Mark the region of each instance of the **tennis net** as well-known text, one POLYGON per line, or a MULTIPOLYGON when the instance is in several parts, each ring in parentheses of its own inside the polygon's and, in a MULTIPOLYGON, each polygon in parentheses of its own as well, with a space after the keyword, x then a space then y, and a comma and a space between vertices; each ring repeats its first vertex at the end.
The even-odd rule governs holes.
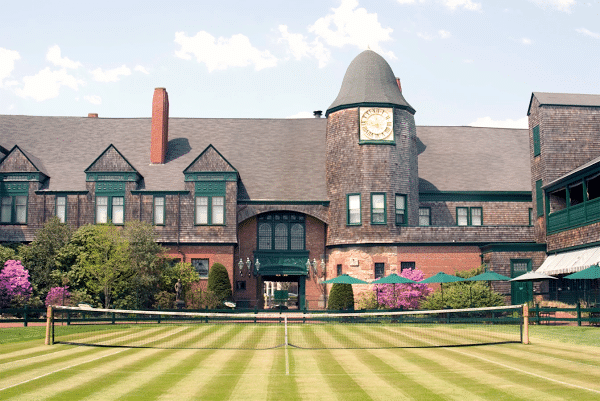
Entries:
POLYGON ((427 311, 391 311, 328 313, 305 313, 301 312, 215 313, 121 310, 55 306, 48 311, 47 344, 57 343, 115 347, 200 349, 266 349, 286 346, 310 349, 333 349, 415 348, 461 346, 515 342, 526 342, 523 336, 523 305, 501 307, 427 311))

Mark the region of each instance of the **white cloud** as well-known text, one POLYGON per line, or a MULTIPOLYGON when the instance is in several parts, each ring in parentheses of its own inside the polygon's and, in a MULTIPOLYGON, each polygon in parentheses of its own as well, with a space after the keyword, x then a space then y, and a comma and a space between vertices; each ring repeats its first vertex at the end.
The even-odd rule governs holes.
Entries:
POLYGON ((9 77, 14 69, 14 62, 21 58, 17 51, 0 48, 0 88, 3 87, 3 80, 9 77))
MULTIPOLYGON (((596 39, 600 39, 600 34, 587 30, 589 29, 583 28, 577 28, 576 30, 577 32, 587 36, 589 36, 596 39)), ((0 77, 1 79, 1 74, 0 77)))
POLYGON ((83 97, 83 98, 89 102, 96 105, 100 105, 102 102, 101 97, 96 95, 90 95, 92 96, 87 95, 83 97))
POLYGON ((452 10, 456 10, 458 8, 462 7, 468 10, 475 11, 481 11, 482 8, 481 3, 474 3, 473 1, 469 0, 442 0, 442 3, 447 7, 452 10))
POLYGON ((259 70, 276 66, 278 60, 267 50, 261 51, 252 46, 248 37, 241 34, 237 34, 228 39, 221 37, 217 39, 205 31, 200 31, 195 36, 191 37, 186 36, 184 32, 176 32, 175 37, 175 43, 179 44, 181 48, 175 52, 176 56, 183 59, 188 60, 195 56, 198 62, 206 64, 209 72, 216 70, 222 70, 232 67, 244 67, 250 65, 254 65, 255 70, 259 70))
POLYGON ((472 63, 475 61, 472 59, 464 59, 463 62, 466 63, 472 63))
POLYGON ((417 33, 417 36, 425 40, 431 40, 439 38, 444 39, 451 37, 451 33, 448 31, 442 30, 437 31, 437 36, 436 34, 432 34, 420 32, 417 33))
POLYGON ((440 37, 440 38, 445 39, 450 37, 451 35, 452 34, 448 31, 443 30, 439 30, 438 33, 440 37))
POLYGON ((58 45, 54 45, 47 51, 46 59, 52 63, 56 66, 73 69, 76 69, 83 65, 79 62, 76 62, 71 60, 66 57, 62 58, 61 53, 60 47, 58 45))
POLYGON ((524 117, 520 119, 516 120, 509 119, 503 120, 492 120, 492 118, 488 116, 484 117, 480 117, 475 121, 467 125, 470 126, 483 127, 511 128, 528 128, 528 117, 524 117))
POLYGON ((148 75, 149 73, 146 68, 140 65, 136 65, 134 68, 134 71, 138 71, 144 73, 144 74, 148 75))
POLYGON ((527 45, 531 45, 533 43, 531 39, 527 38, 521 38, 520 41, 522 44, 527 45))
POLYGON ((570 13, 571 11, 571 6, 575 5, 575 0, 530 0, 541 8, 545 8, 549 7, 559 11, 570 13))
POLYGON ((291 116, 285 117, 289 119, 308 118, 314 118, 314 114, 312 112, 302 111, 303 112, 299 112, 296 114, 291 116))
POLYGON ((288 27, 285 25, 280 25, 278 28, 281 34, 280 42, 285 42, 288 44, 288 48, 290 52, 297 61, 305 57, 313 57, 317 59, 319 63, 319 68, 323 68, 328 62, 330 58, 330 51, 322 45, 319 39, 315 39, 312 43, 308 43, 303 34, 293 34, 288 32, 288 27))
POLYGON ((73 76, 68 74, 64 68, 56 71, 51 71, 48 67, 33 76, 28 76, 23 78, 24 88, 16 88, 15 93, 19 96, 25 98, 29 97, 39 102, 59 96, 61 86, 66 86, 78 91, 79 85, 85 85, 84 81, 78 79, 73 76))
POLYGON ((391 58, 396 58, 392 52, 385 52, 380 46, 380 42, 391 40, 392 28, 383 28, 378 21, 378 17, 376 13, 369 14, 365 8, 358 8, 358 0, 342 0, 340 7, 332 9, 333 13, 319 19, 313 25, 309 27, 309 31, 314 33, 328 45, 336 47, 342 47, 346 45, 350 45, 355 46, 362 50, 370 48, 391 58))
POLYGON ((100 68, 95 69, 97 70, 90 71, 96 81, 103 82, 117 82, 120 75, 126 76, 131 75, 131 71, 125 64, 120 67, 109 70, 104 71, 100 68))

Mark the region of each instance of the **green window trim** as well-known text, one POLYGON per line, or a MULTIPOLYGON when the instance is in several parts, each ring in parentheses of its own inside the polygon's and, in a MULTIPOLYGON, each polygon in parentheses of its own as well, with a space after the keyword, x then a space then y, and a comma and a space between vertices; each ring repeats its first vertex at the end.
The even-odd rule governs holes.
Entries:
POLYGON ((361 211, 361 197, 360 193, 353 193, 351 194, 347 194, 347 225, 357 226, 361 225, 362 220, 361 211))
POLYGON ((536 199, 536 209, 537 217, 545 216, 544 215, 544 192, 542 188, 542 181, 541 179, 536 181, 535 185, 536 199))
POLYGON ((0 195, 0 225, 27 225, 28 205, 28 196, 19 194, 6 194, 4 193, 0 195))
POLYGON ((226 181, 195 181, 195 188, 194 215, 194 225, 199 226, 226 226, 226 181))
POLYGON ((483 226, 483 207, 468 207, 456 207, 456 226, 483 226))
POLYGON ((104 224, 111 223, 115 225, 124 225, 125 219, 125 196, 110 196, 101 194, 95 196, 95 220, 96 224, 104 224))
POLYGON ((533 143, 533 147, 534 157, 539 156, 541 153, 540 132, 539 124, 532 128, 533 143))
POLYGON ((395 224, 399 226, 406 226, 407 222, 406 213, 407 199, 406 195, 402 194, 395 194, 395 224))
POLYGON ((386 193, 371 193, 371 225, 386 225, 387 223, 386 193))
POLYGON ((68 199, 66 195, 56 195, 55 198, 55 216, 58 217, 60 222, 62 223, 66 223, 68 217, 67 213, 68 207, 68 199))
POLYGON ((522 274, 524 274, 530 271, 532 271, 532 260, 530 259, 511 259, 510 262, 511 274, 511 278, 513 278, 517 277, 522 274), (521 268, 517 270, 516 271, 515 266, 519 266, 520 267, 522 266, 526 268, 526 270, 521 268))
POLYGON ((272 212, 259 215, 257 219, 257 249, 261 251, 277 251, 281 252, 296 251, 302 251, 306 250, 306 219, 304 214, 293 212, 272 212))
POLYGON ((429 207, 420 207, 419 210, 419 218, 418 225, 422 227, 431 226, 431 208, 429 207))
POLYGON ((155 195, 153 198, 153 213, 152 220, 154 225, 159 226, 164 226, 165 224, 166 196, 159 196, 155 195))

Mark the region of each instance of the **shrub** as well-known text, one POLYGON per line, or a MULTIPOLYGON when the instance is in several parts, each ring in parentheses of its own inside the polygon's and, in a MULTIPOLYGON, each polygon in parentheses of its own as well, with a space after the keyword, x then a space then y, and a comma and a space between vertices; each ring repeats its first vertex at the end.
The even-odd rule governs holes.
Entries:
POLYGON ((226 269, 223 265, 219 263, 215 263, 210 269, 208 277, 208 290, 213 292, 219 301, 221 303, 227 300, 232 298, 232 288, 228 273, 226 269))
POLYGON ((191 285, 190 289, 186 293, 186 307, 189 309, 216 309, 221 307, 221 303, 217 297, 215 293, 205 288, 204 283, 200 282, 196 282, 191 285))
MULTIPOLYGON (((417 309, 419 305, 432 291, 430 287, 426 284, 377 284, 373 286, 378 304, 386 308, 397 309, 417 309)), ((409 269, 405 269, 401 274, 401 276, 417 282, 423 280, 424 276, 422 271, 417 269, 413 270, 409 269)))
POLYGON ((354 296, 352 286, 351 284, 334 283, 330 292, 329 297, 328 306, 328 310, 354 310, 354 296))
POLYGON ((71 294, 68 290, 68 285, 63 287, 52 287, 48 293, 45 300, 45 306, 54 305, 70 305, 70 298, 71 294))
POLYGON ((4 267, 0 273, 0 308, 5 308, 9 306, 18 307, 25 305, 32 293, 32 288, 29 279, 29 272, 22 266, 21 261, 15 260, 8 260, 4 265, 4 267))
POLYGON ((377 301, 376 294, 374 291, 364 291, 359 293, 356 297, 356 303, 357 309, 364 310, 372 310, 379 309, 379 305, 377 301))

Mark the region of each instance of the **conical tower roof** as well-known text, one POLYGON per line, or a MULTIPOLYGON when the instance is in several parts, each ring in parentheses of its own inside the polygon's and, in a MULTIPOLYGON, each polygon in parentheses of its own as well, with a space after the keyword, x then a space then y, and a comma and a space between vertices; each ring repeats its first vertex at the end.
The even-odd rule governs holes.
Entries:
POLYGON ((350 64, 345 74, 338 96, 328 109, 326 114, 342 109, 350 107, 355 107, 359 105, 374 105, 405 108, 414 115, 415 111, 404 98, 400 90, 396 81, 395 76, 391 68, 384 58, 372 50, 365 50, 356 57, 350 64))

